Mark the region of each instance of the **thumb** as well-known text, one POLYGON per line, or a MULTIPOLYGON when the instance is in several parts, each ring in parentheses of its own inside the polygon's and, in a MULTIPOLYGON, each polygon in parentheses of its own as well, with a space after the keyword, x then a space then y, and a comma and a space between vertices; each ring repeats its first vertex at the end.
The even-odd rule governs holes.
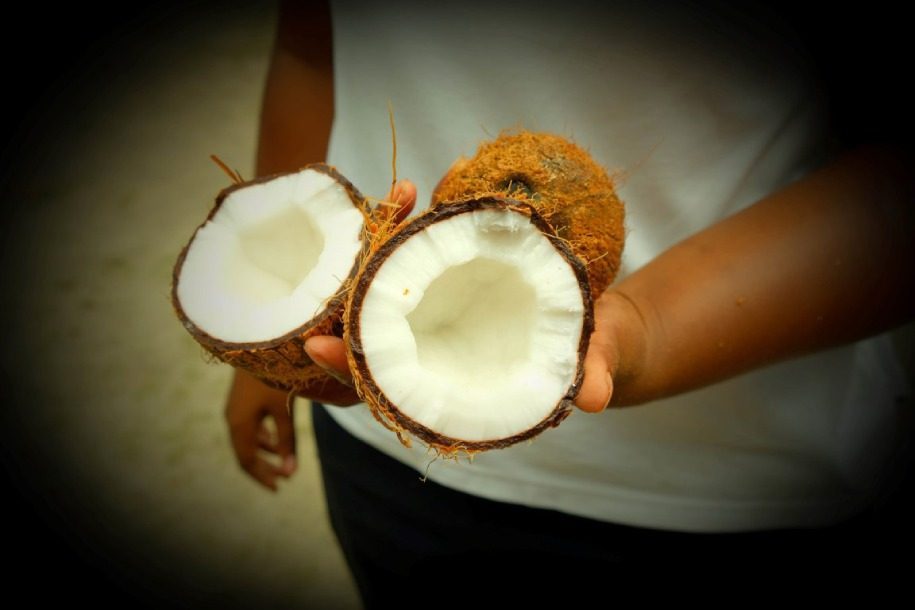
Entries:
POLYGON ((607 360, 599 349, 592 345, 585 358, 584 370, 584 378, 580 390, 573 403, 584 411, 594 413, 600 412, 607 408, 613 393, 613 381, 607 360))

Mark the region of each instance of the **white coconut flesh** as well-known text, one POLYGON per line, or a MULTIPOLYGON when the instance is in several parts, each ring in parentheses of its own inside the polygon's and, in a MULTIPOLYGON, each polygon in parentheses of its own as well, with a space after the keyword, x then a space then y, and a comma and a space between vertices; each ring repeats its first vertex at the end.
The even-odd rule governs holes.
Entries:
POLYGON ((443 436, 472 442, 504 439, 533 428, 553 412, 575 380, 586 305, 575 273, 569 262, 526 215, 506 209, 485 209, 462 213, 433 224, 408 238, 381 264, 366 291, 360 315, 360 339, 369 375, 390 403, 406 417, 443 436))
POLYGON ((177 284, 177 296, 187 318, 209 335, 229 343, 265 342, 280 337, 301 327, 326 308, 329 299, 337 293, 350 273, 361 247, 363 217, 342 185, 327 174, 311 169, 238 189, 229 194, 212 218, 198 230, 186 254, 177 284))

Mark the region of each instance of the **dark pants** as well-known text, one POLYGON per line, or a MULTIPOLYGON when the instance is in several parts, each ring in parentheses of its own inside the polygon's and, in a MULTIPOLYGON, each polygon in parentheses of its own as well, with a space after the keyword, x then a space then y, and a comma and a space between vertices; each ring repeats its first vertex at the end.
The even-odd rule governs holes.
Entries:
POLYGON ((430 481, 422 482, 419 473, 353 437, 336 423, 319 405, 312 412, 331 523, 368 609, 412 602, 431 607, 475 605, 481 602, 538 603, 559 599, 564 601, 612 599, 623 590, 648 595, 700 592, 711 583, 742 582, 766 586, 753 593, 755 597, 783 584, 812 584, 819 573, 833 585, 845 575, 858 577, 877 560, 868 546, 868 521, 864 516, 834 528, 727 534, 692 534, 631 527, 581 518, 558 512, 492 501, 455 491, 430 481), (691 587, 688 591, 674 586, 674 582, 691 587))

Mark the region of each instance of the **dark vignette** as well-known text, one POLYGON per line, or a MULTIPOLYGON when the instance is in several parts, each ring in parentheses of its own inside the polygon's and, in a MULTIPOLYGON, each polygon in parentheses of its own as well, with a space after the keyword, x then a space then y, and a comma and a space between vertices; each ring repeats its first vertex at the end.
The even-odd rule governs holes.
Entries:
MULTIPOLYGON (((15 556, 8 579, 16 585, 34 577, 39 583, 52 576, 55 584, 29 592, 33 601, 90 599, 100 604, 129 602, 132 606, 239 607, 271 601, 267 592, 252 592, 251 599, 214 599, 211 592, 194 589, 192 573, 183 577, 166 555, 155 556, 155 543, 147 541, 146 561, 131 551, 129 524, 102 524, 93 518, 93 498, 79 494, 79 481, 47 451, 37 450, 22 411, 33 407, 42 390, 23 383, 19 370, 6 366, 0 372, 2 442, 0 446, 0 475, 6 490, 4 513, 15 556)), ((99 110, 104 101, 98 92, 113 81, 130 87, 130 65, 140 56, 168 43, 170 32, 203 18, 218 26, 220 12, 238 10, 236 3, 192 2, 121 6, 111 10, 76 3, 53 8, 23 4, 7 27, 20 30, 0 41, 5 59, 6 121, 0 121, 0 195, 6 219, 0 226, 0 253, 5 267, 17 258, 7 247, 17 211, 11 207, 6 195, 37 155, 45 154, 67 121, 99 110)), ((906 19, 885 1, 842 10, 835 4, 823 10, 787 2, 759 3, 698 3, 722 24, 738 21, 781 30, 806 52, 821 77, 830 106, 836 140, 847 148, 875 141, 911 148, 913 95, 908 88, 912 47, 906 19)), ((891 496, 874 512, 872 543, 881 549, 912 540, 912 474, 909 468, 891 496)), ((5 313, 9 325, 24 309, 5 313)))

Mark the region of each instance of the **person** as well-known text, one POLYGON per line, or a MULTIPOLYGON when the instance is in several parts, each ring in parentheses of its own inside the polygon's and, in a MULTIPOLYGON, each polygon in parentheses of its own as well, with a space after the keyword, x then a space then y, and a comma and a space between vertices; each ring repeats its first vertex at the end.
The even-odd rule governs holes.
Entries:
MULTIPOLYGON (((420 446, 408 452, 359 405, 351 385, 340 338, 309 338, 308 355, 339 378, 311 399, 330 518, 367 607, 416 594, 438 595, 437 602, 471 602, 484 581, 512 598, 544 596, 542 584, 574 575, 576 587, 615 590, 606 579, 625 574, 792 574, 813 564, 857 570, 863 534, 858 519, 878 495, 894 458, 896 401, 905 389, 886 331, 913 317, 912 183, 908 153, 882 145, 835 151, 810 61, 762 22, 686 5, 664 9, 571 2, 530 8, 468 2, 425 10, 340 0, 332 9, 284 2, 264 94, 257 162, 259 176, 326 159, 364 190, 391 182, 387 100, 398 114, 398 172, 410 176, 387 195, 408 211, 460 154, 470 154, 485 131, 516 125, 574 135, 601 163, 628 171, 621 185, 629 230, 621 276, 596 303, 596 327, 585 362, 585 380, 575 403, 582 411, 528 445, 479 455, 472 464, 433 463, 420 446)), ((225 412, 240 465, 270 490, 296 469, 294 427, 283 396, 238 370, 225 412), (264 433, 267 418, 276 422, 276 438, 264 433)))

